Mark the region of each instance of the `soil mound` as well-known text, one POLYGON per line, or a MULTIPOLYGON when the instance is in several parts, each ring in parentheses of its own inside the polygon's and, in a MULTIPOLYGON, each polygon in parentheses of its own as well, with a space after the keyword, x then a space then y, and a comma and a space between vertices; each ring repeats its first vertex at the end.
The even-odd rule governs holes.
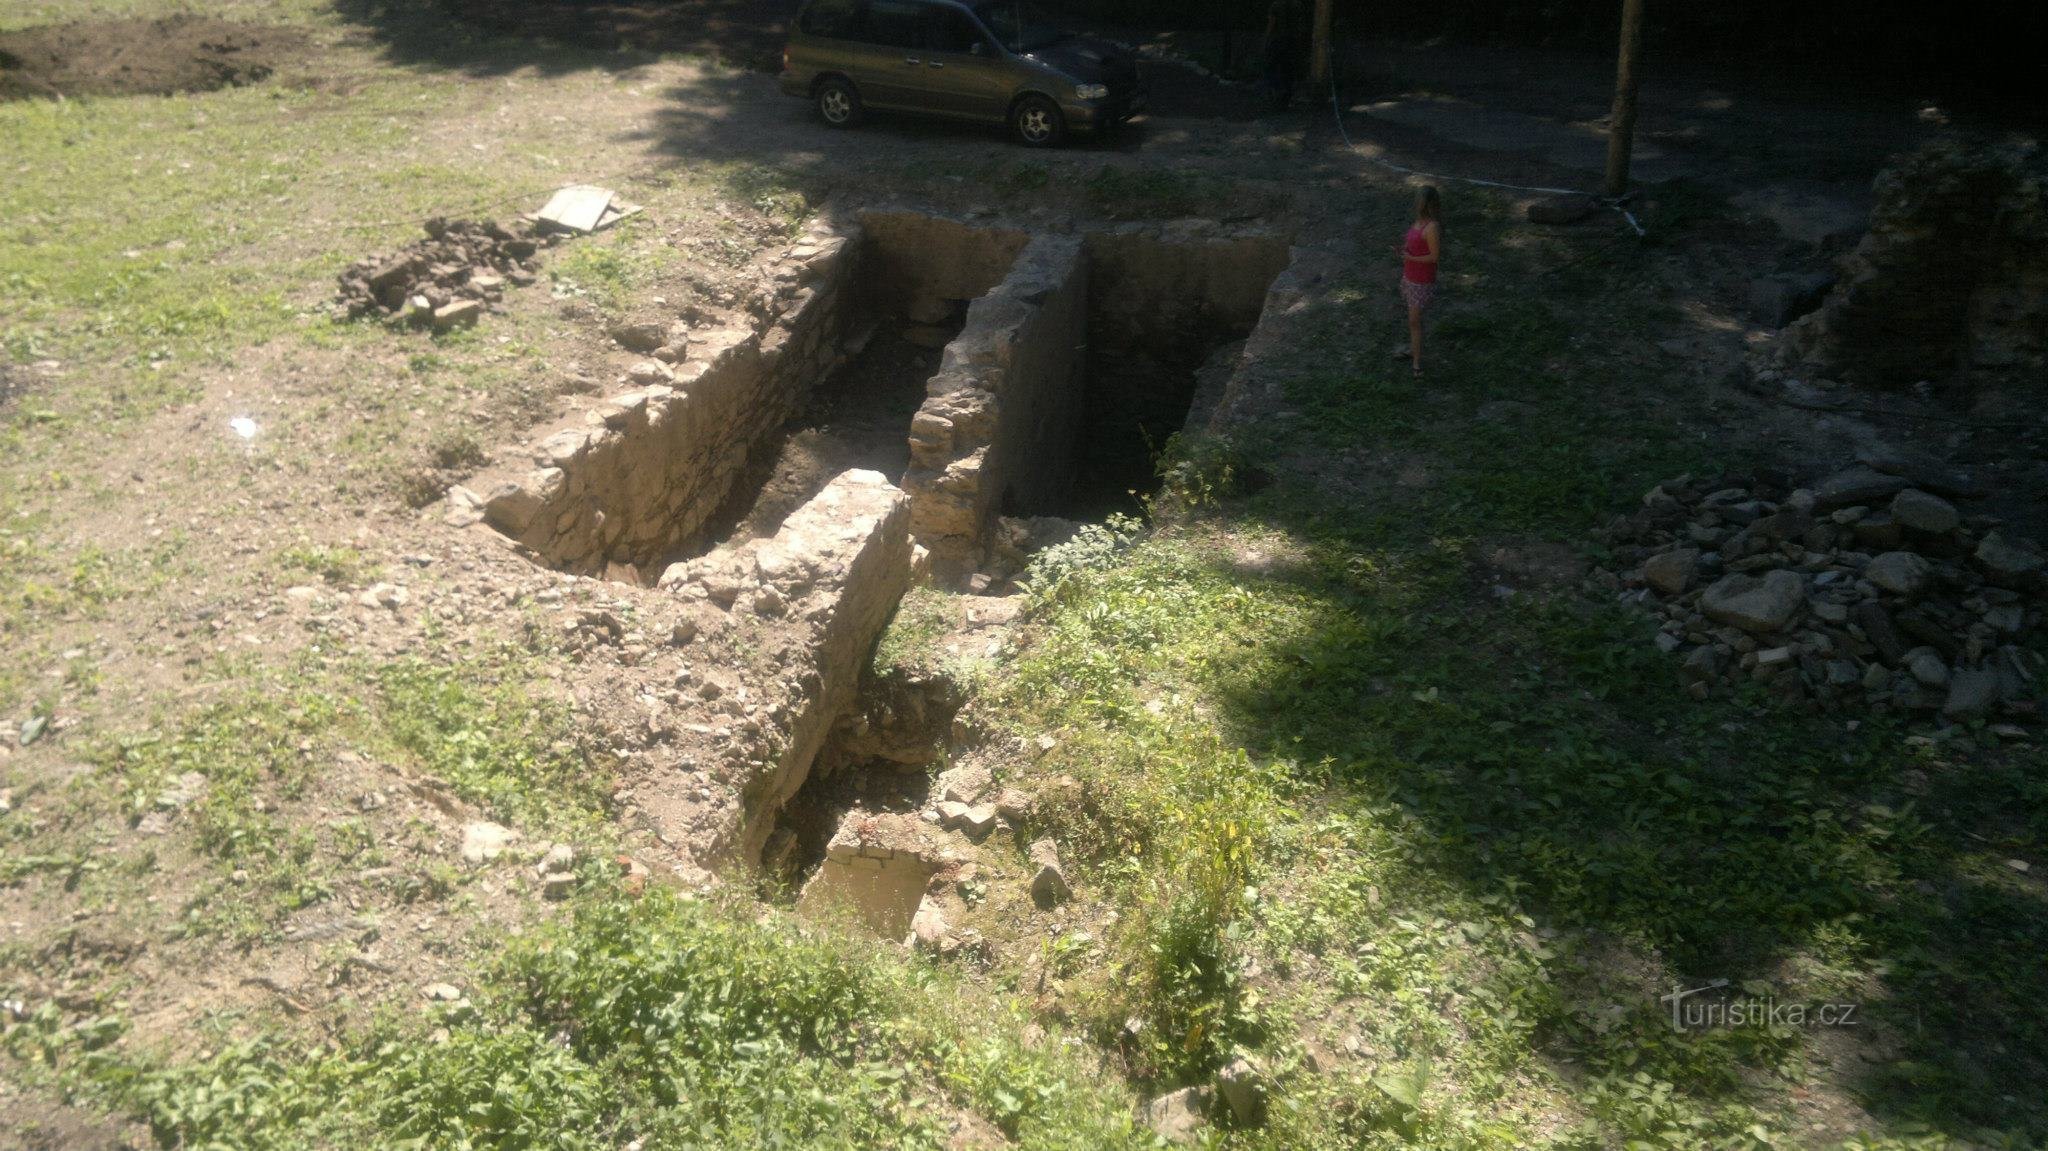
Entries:
POLYGON ((303 35, 295 30, 187 16, 165 18, 97 21, 45 26, 0 35, 0 99, 93 95, 165 94, 204 91, 259 82, 302 45, 303 35))

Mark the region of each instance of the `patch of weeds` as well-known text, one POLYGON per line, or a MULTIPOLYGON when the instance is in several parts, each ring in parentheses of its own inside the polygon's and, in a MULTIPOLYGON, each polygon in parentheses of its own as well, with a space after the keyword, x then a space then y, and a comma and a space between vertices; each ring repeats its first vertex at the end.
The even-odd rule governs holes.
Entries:
POLYGON ((951 632, 960 615, 958 596, 933 588, 913 587, 899 603, 896 613, 878 643, 872 666, 879 675, 898 668, 927 671, 937 670, 940 659, 938 641, 951 632))
POLYGON ((512 683, 493 683, 476 675, 477 669, 451 668, 410 659, 374 670, 371 680, 376 686, 377 744, 407 755, 425 772, 447 783, 466 799, 483 804, 504 822, 536 829, 587 833, 604 824, 612 777, 583 754, 565 706, 536 699, 512 683))
POLYGON ((1102 524, 1085 524, 1068 541, 1043 549, 1034 556, 1025 574, 1017 581, 1034 605, 1049 602, 1059 595, 1063 584, 1075 575, 1104 568, 1113 563, 1118 555, 1136 541, 1143 529, 1143 523, 1130 515, 1112 513, 1102 524))
POLYGON ((364 583, 373 577, 379 566, 359 549, 347 545, 332 546, 301 543, 281 550, 276 555, 277 564, 288 572, 301 572, 315 576, 331 586, 348 587, 364 583))
POLYGON ((589 898, 565 921, 508 942, 501 958, 466 981, 472 995, 424 1020, 385 1015, 322 1051, 263 1034, 229 1041, 200 1063, 158 1064, 126 1062, 107 1046, 124 1028, 118 1019, 68 1019, 49 1004, 5 1034, 7 1051, 53 1073, 76 1097, 139 1114, 165 1146, 255 1148, 401 1144, 487 1148, 611 1148, 639 1139, 644 1145, 776 1148, 796 1146, 942 1148, 950 1144, 949 1113, 976 1113, 1021 1148, 1134 1148, 1151 1144, 1134 1126, 1131 1105, 1057 1044, 1031 1049, 1019 1037, 1021 1021, 961 1009, 959 989, 925 971, 759 914, 753 907, 692 901, 657 886, 640 899, 589 898))

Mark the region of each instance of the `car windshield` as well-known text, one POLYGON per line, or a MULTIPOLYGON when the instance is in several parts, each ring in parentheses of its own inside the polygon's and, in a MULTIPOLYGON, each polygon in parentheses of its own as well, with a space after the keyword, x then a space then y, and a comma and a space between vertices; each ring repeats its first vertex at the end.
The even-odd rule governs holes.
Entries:
POLYGON ((974 8, 975 15, 1008 50, 1021 53, 1037 50, 1066 38, 1068 34, 1049 24, 1033 6, 1004 0, 991 0, 974 8))

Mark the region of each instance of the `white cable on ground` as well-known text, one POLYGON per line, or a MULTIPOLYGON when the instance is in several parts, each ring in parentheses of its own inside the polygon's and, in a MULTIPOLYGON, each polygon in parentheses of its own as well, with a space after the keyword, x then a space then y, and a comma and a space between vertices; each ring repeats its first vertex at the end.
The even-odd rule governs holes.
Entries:
MULTIPOLYGON (((1588 194, 1579 190, 1536 186, 1527 186, 1463 176, 1449 176, 1418 171, 1364 152, 1350 138, 1344 122, 1334 67, 1326 44, 1324 61, 1329 78, 1333 117, 1348 150, 1363 159, 1397 173, 1439 181, 1456 181, 1471 185, 1551 195, 1579 196, 1588 194)), ((1639 237, 1646 236, 1646 232, 1620 198, 1601 198, 1598 203, 1619 213, 1639 237)))

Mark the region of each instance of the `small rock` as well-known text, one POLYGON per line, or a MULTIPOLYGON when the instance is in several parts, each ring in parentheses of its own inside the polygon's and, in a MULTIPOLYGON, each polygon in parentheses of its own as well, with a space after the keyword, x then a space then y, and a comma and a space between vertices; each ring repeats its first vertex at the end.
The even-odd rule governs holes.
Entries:
POLYGON ((1822 511, 1855 505, 1874 505, 1891 499, 1908 486, 1907 481, 1900 477, 1883 473, 1864 465, 1858 465, 1834 474, 1821 481, 1814 489, 1815 507, 1822 511))
POLYGON ((1983 622, 1998 631, 2010 634, 2016 634, 2024 628, 2025 609, 2016 603, 1988 608, 1982 614, 1983 622))
POLYGON ((1262 1080, 1255 1065, 1247 1058, 1240 1056, 1217 1073, 1217 1085, 1220 1095, 1240 1125, 1254 1126, 1264 1121, 1265 1095, 1262 1080))
POLYGON ((1781 630, 1791 621, 1805 601, 1805 581, 1798 573, 1773 569, 1760 578, 1740 572, 1724 576, 1706 589, 1700 601, 1701 610, 1710 618, 1754 633, 1766 633, 1781 630))
POLYGON ((933 951, 941 950, 951 928, 938 903, 929 896, 925 896, 921 900, 911 924, 911 938, 907 941, 912 947, 933 951))
POLYGON ((1878 602, 1866 599, 1853 609, 1853 617, 1885 663, 1897 665, 1907 650, 1890 616, 1878 602))
POLYGON ((1947 686, 1950 677, 1948 667, 1939 654, 1930 649, 1922 648, 1910 653, 1905 661, 1907 670, 1921 683, 1931 687, 1947 686))
POLYGON ((1904 597, 1915 596, 1925 589, 1932 574, 1932 565, 1924 558, 1912 552, 1894 551, 1875 556, 1865 567, 1863 576, 1881 590, 1904 597))
POLYGON ((1035 807, 1035 800, 1030 794, 1015 788, 1004 788, 998 795, 995 801, 998 815, 1014 824, 1020 824, 1029 819, 1035 807))
POLYGON ((573 845, 557 843, 550 848, 537 866, 537 872, 541 877, 572 872, 577 855, 573 845))
POLYGON ((409 602, 409 592, 404 587, 388 583, 379 583, 364 591, 357 597, 359 603, 366 607, 380 607, 395 610, 409 602))
POLYGON ((1055 842, 1049 838, 1042 838, 1032 843, 1028 850, 1028 858, 1038 869, 1032 881, 1032 895, 1035 903, 1042 909, 1048 909, 1070 899, 1072 895, 1071 888, 1062 868, 1055 842))
POLYGON ((641 353, 651 353, 665 344, 667 340, 667 329, 664 323, 657 321, 620 321, 611 325, 607 331, 615 341, 629 350, 641 353))
POLYGON ((434 310, 432 314, 432 323, 435 331, 448 331, 457 327, 472 326, 477 322, 483 311, 483 304, 476 300, 465 299, 454 301, 434 310))
POLYGON ((422 990, 423 995, 430 1001, 443 1002, 460 1002, 464 997, 462 990, 454 985, 443 982, 437 982, 425 986, 422 990))
POLYGON ((1977 563, 1992 582, 2010 586, 2018 584, 2041 571, 2044 559, 2038 554, 2013 545, 2004 540, 1997 531, 1987 532, 1974 553, 1977 563))
POLYGON ((2000 681, 1996 672, 1988 669, 1959 669, 1949 681, 1949 693, 1942 710, 1944 715, 1953 720, 1966 720, 1982 717, 1997 703, 2000 695, 2000 681))
POLYGON ((1653 589, 1665 596, 1677 596, 1689 589, 1697 571, 1700 552, 1694 548, 1679 548, 1652 556, 1644 565, 1644 579, 1653 589))
POLYGON ((1955 506, 1943 498, 1919 490, 1910 488, 1900 492, 1891 503, 1891 516, 1906 529, 1930 535, 1944 535, 1955 530, 1961 524, 1961 516, 1955 506))
POLYGON ((559 900, 567 897, 580 882, 579 877, 572 872, 566 872, 545 875, 542 879, 542 895, 545 900, 559 900))
POLYGON ((1187 1087, 1147 1102, 1141 1106, 1141 1119, 1159 1135, 1171 1142, 1183 1143, 1192 1141, 1199 1135, 1210 1100, 1210 1091, 1203 1087, 1187 1087))
POLYGON ((497 858, 519 837, 517 832, 492 822, 478 821, 464 825, 460 854, 465 861, 472 864, 481 864, 497 858))

